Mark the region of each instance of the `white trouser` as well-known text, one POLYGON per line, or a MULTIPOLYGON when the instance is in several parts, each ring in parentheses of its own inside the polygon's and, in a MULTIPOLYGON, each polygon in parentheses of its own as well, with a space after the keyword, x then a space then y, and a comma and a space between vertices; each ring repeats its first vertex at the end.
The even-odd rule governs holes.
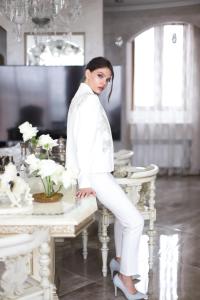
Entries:
POLYGON ((91 183, 91 187, 95 190, 98 200, 116 216, 115 225, 115 238, 116 256, 121 258, 120 269, 120 273, 129 276, 137 274, 137 265, 139 244, 141 235, 143 230, 144 222, 143 218, 139 212, 134 205, 133 205, 115 179, 110 173, 95 173, 90 176, 91 183))

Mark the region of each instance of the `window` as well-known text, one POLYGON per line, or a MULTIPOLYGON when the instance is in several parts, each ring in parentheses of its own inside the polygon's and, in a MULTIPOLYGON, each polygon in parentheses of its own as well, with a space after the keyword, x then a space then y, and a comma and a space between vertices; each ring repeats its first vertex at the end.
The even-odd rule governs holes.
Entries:
POLYGON ((165 25, 152 28, 144 32, 135 38, 134 45, 134 72, 133 95, 134 109, 138 109, 153 108, 159 110, 165 110, 170 109, 181 110, 185 110, 185 98, 184 68, 185 68, 184 64, 185 60, 184 55, 184 29, 185 25, 180 24, 178 25, 165 25))

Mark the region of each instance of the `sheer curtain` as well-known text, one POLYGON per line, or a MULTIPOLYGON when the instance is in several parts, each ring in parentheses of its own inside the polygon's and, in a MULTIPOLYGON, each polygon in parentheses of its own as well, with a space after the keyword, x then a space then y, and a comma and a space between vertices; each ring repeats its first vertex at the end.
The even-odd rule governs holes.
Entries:
POLYGON ((188 85, 187 89, 188 93, 188 99, 190 107, 191 115, 192 134, 191 137, 191 155, 190 174, 200 174, 200 28, 190 26, 190 38, 189 43, 193 47, 187 46, 191 49, 188 52, 188 63, 190 66, 190 71, 188 74, 188 85))
POLYGON ((134 73, 133 96, 134 108, 131 114, 131 139, 134 152, 133 165, 146 165, 152 163, 157 164, 163 172, 170 174, 199 173, 200 167, 200 91, 198 82, 200 78, 200 62, 198 58, 200 46, 200 31, 192 26, 184 24, 179 26, 169 25, 165 25, 152 28, 139 37, 135 40, 134 73), (144 34, 146 34, 146 41, 144 34))

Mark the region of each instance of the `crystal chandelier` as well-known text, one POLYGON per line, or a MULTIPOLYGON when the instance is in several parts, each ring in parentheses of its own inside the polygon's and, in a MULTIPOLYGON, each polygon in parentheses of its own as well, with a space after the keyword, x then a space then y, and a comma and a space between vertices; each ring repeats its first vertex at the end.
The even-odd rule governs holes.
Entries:
POLYGON ((80 14, 81 10, 81 0, 0 0, 0 15, 4 16, 12 22, 15 26, 16 33, 18 42, 21 40, 22 28, 23 26, 28 25, 31 31, 33 31, 36 35, 40 32, 50 30, 56 32, 56 26, 63 25, 65 26, 65 31, 68 32, 70 31, 70 25, 75 22, 80 14))

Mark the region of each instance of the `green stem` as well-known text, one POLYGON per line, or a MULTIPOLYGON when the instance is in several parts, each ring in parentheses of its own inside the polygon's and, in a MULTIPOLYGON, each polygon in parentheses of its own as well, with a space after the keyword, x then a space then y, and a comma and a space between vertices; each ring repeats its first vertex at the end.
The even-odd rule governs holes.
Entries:
POLYGON ((48 193, 44 180, 40 177, 41 180, 44 188, 45 194, 47 194, 48 193))
POLYGON ((49 175, 46 180, 47 180, 47 194, 49 197, 51 193, 50 184, 50 180, 49 175))
POLYGON ((53 187, 52 182, 50 176, 47 177, 43 179, 40 177, 44 188, 44 191, 47 196, 51 196, 53 192, 53 187))
POLYGON ((49 175, 47 178, 48 193, 48 196, 51 196, 54 192, 53 187, 53 183, 49 175))
POLYGON ((57 193, 61 190, 62 186, 61 184, 58 189, 56 189, 58 190, 54 192, 57 193))
POLYGON ((41 180, 44 188, 45 194, 49 197, 54 194, 60 191, 62 187, 62 185, 59 186, 58 190, 54 192, 53 185, 53 183, 50 176, 48 176, 43 179, 40 177, 41 180))

